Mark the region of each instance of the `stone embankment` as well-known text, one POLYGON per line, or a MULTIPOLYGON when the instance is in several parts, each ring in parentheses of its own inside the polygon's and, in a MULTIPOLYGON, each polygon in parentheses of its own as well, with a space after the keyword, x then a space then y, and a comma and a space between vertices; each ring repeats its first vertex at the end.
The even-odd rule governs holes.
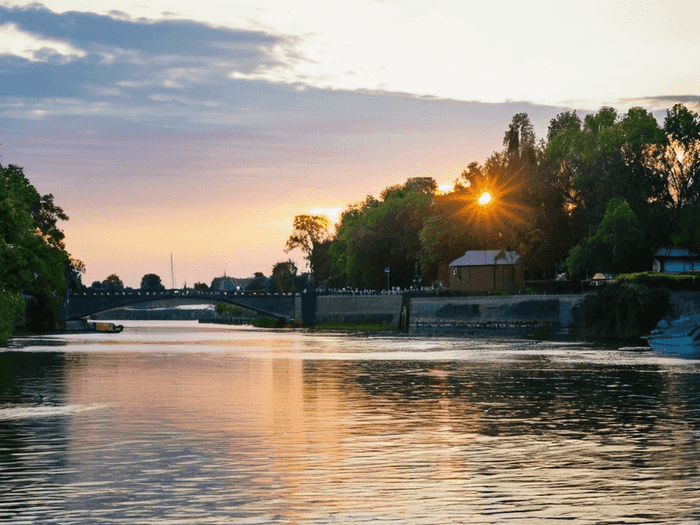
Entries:
POLYGON ((585 295, 578 294, 553 296, 549 295, 444 297, 417 297, 407 298, 397 294, 377 296, 352 295, 348 296, 297 296, 296 301, 295 321, 297 325, 311 326, 323 322, 333 322, 350 324, 365 323, 385 323, 394 328, 421 331, 479 329, 508 329, 528 333, 535 326, 548 326, 554 332, 564 331, 580 323, 580 311, 585 295))
POLYGON ((568 295, 533 295, 415 298, 411 300, 409 331, 480 330, 486 329, 497 330, 507 330, 519 333, 529 333, 537 326, 545 326, 554 332, 564 332, 580 323, 581 307, 586 296, 581 293, 568 295))
POLYGON ((318 323, 341 323, 349 325, 367 323, 385 323, 391 327, 397 329, 405 327, 407 308, 407 301, 401 294, 393 295, 309 295, 296 296, 295 321, 296 325, 312 326, 318 323))

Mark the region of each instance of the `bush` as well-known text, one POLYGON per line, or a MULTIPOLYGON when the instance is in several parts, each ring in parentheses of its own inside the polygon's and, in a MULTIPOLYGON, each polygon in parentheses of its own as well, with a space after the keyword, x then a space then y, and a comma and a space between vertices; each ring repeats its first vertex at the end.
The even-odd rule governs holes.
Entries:
POLYGON ((657 288, 662 287, 670 290, 683 291, 700 291, 700 275, 692 274, 674 274, 655 272, 642 272, 638 273, 618 274, 616 280, 620 282, 646 286, 650 288, 657 288))
POLYGON ((256 327, 265 328, 277 327, 279 325, 279 321, 275 319, 269 318, 261 317, 252 320, 251 324, 256 327))
POLYGON ((643 285, 632 284, 627 282, 615 282, 602 288, 594 295, 586 298, 583 307, 583 323, 581 331, 582 336, 599 339, 633 339, 650 332, 664 315, 671 311, 670 292, 664 288, 649 288, 643 285))
POLYGON ((220 315, 222 319, 226 320, 230 320, 234 317, 238 317, 242 315, 242 309, 236 306, 224 303, 217 303, 216 308, 216 312, 220 315))

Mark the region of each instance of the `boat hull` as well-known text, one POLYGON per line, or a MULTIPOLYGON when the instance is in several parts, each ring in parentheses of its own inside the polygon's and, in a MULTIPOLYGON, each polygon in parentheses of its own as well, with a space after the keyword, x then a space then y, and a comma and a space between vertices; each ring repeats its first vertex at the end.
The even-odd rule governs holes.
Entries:
POLYGON ((689 355, 696 354, 700 354, 700 346, 697 341, 693 341, 690 337, 668 338, 659 338, 645 337, 652 350, 663 353, 680 354, 689 355))

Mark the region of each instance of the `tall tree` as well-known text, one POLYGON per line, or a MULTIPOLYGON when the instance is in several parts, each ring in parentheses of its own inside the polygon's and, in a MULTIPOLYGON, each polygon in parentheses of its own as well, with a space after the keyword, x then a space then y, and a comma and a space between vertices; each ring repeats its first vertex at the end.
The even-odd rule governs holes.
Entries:
POLYGON ((21 295, 33 297, 27 306, 27 315, 30 328, 38 330, 58 328, 58 317, 59 299, 66 290, 66 273, 70 265, 70 258, 62 244, 63 235, 56 226, 56 221, 66 219, 65 214, 55 212, 59 208, 53 205, 53 196, 41 196, 25 176, 21 167, 10 165, 6 167, 0 166, 0 288, 14 297, 21 295), (47 216, 55 215, 42 224, 42 211, 47 216))
POLYGON ((322 244, 329 239, 330 235, 328 229, 330 222, 327 217, 320 215, 298 215, 294 217, 293 231, 286 243, 285 254, 296 248, 301 249, 304 253, 310 269, 315 279, 318 268, 318 258, 314 254, 322 244))
POLYGON ((665 134, 664 140, 654 145, 648 152, 647 160, 651 166, 665 182, 667 192, 666 197, 667 205, 672 211, 672 225, 675 232, 681 228, 681 215, 685 207, 700 205, 700 116, 681 104, 675 104, 671 110, 667 110, 663 130, 665 134))
POLYGON ((563 198, 567 213, 576 227, 571 231, 579 238, 593 236, 605 214, 608 200, 615 195, 626 200, 637 218, 646 225, 643 243, 649 264, 651 247, 668 237, 663 207, 659 196, 663 194, 663 179, 648 166, 646 159, 648 149, 663 140, 663 133, 652 114, 641 108, 631 108, 627 114, 620 116, 614 108, 604 107, 595 114, 587 115, 581 126, 575 114, 562 114, 551 123, 545 153, 545 165, 552 179, 553 184, 563 198))

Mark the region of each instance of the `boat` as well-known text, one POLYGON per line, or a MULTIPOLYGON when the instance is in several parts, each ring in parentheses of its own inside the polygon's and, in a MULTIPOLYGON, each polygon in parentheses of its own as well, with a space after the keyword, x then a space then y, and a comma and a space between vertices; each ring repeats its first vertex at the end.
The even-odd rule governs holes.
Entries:
POLYGON ((95 322, 89 322, 86 320, 83 319, 79 320, 72 320, 66 321, 65 332, 99 332, 118 333, 122 331, 124 327, 110 322, 103 322, 99 321, 95 322))
POLYGON ((700 313, 687 316, 683 316, 677 319, 670 319, 666 318, 659 321, 656 328, 648 335, 642 336, 648 343, 653 350, 664 353, 685 354, 700 354, 700 313))

